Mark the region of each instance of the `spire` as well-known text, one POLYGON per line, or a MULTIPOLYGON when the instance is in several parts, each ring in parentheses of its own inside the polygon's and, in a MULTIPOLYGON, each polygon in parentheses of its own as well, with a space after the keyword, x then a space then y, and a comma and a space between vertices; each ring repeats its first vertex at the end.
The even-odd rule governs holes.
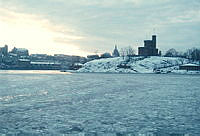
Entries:
POLYGON ((112 54, 114 58, 115 57, 119 57, 120 55, 118 49, 117 50, 117 45, 115 45, 115 48, 112 54))
POLYGON ((117 45, 115 45, 115 49, 117 50, 117 45))

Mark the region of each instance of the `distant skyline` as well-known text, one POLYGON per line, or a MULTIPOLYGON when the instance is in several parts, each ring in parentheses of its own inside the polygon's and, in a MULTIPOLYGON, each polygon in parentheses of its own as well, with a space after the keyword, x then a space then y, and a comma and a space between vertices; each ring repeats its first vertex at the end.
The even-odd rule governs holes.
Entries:
POLYGON ((63 54, 87 56, 86 55, 96 52, 100 53, 107 52, 112 52, 116 44, 119 49, 128 46, 132 46, 137 52, 137 47, 142 46, 145 39, 151 39, 151 34, 157 34, 157 45, 159 50, 164 51, 168 49, 173 48, 180 51, 184 51, 189 48, 195 47, 200 48, 200 1, 198 0, 147 0, 0 0, 0 47, 6 44, 11 48, 16 47, 29 49, 30 53, 63 54))

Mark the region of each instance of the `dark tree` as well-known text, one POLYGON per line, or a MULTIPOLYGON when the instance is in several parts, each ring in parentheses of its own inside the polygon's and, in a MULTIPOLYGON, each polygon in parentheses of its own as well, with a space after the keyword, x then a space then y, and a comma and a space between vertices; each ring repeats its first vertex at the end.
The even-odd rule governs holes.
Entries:
POLYGON ((173 48, 170 49, 166 52, 164 56, 167 57, 177 57, 178 56, 178 52, 173 48))
POLYGON ((125 48, 126 54, 126 56, 134 56, 135 54, 135 53, 134 49, 130 46, 129 46, 125 48))
POLYGON ((200 61, 200 49, 194 48, 190 49, 189 48, 186 52, 185 54, 184 52, 184 56, 189 59, 200 61))

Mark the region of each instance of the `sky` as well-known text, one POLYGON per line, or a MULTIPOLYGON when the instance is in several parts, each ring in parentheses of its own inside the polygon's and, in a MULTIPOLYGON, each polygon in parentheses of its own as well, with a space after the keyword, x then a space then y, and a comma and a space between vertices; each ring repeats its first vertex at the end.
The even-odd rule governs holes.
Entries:
POLYGON ((109 52, 113 51, 115 45, 117 45, 119 49, 129 46, 133 47, 137 53, 137 47, 143 46, 143 41, 151 38, 152 33, 157 35, 157 45, 158 49, 164 52, 171 48, 174 48, 179 51, 184 51, 189 48, 195 47, 200 49, 200 0, 119 0, 0 0, 0 47, 7 44, 11 50, 14 47, 29 49, 29 53, 64 54, 85 56, 89 54, 109 52))

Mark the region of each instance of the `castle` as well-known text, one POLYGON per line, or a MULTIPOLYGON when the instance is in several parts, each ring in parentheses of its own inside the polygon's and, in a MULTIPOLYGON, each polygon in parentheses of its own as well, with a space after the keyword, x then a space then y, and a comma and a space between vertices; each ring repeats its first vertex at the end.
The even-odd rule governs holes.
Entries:
POLYGON ((144 43, 144 47, 139 47, 138 50, 138 55, 143 56, 157 56, 161 53, 159 52, 158 54, 158 49, 156 47, 156 35, 152 35, 152 40, 145 40, 144 43))

